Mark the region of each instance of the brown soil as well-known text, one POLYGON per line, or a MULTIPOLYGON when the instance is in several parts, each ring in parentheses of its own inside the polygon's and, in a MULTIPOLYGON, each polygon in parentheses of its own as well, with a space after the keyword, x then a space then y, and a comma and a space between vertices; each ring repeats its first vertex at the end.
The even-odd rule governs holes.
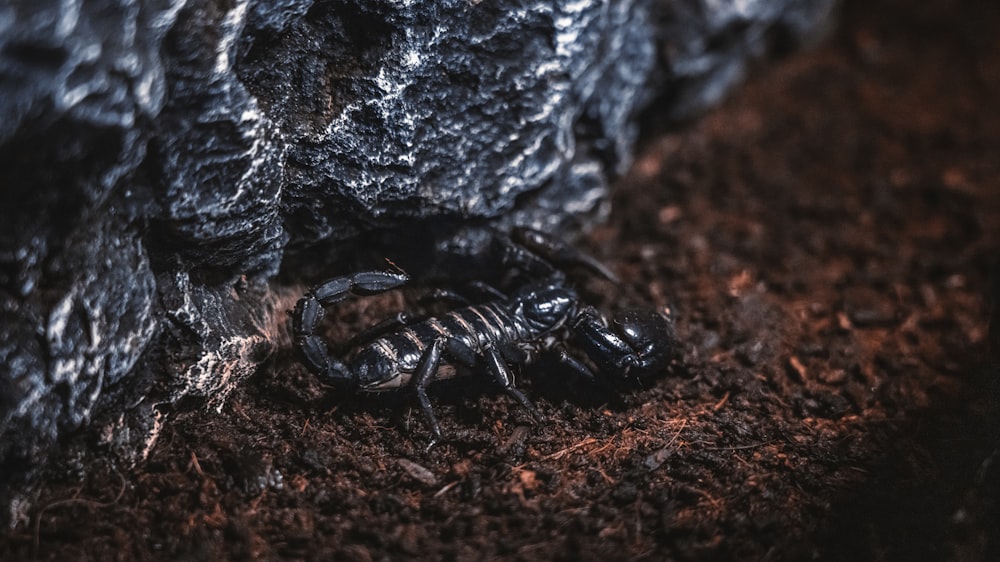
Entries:
MULTIPOLYGON (((820 48, 759 71, 730 101, 686 130, 649 135, 632 171, 617 187, 613 217, 585 242, 626 281, 620 288, 596 281, 587 286, 593 298, 671 306, 682 343, 681 361, 667 376, 619 396, 570 380, 527 370, 520 379, 548 420, 540 425, 487 384, 466 380, 436 386, 433 397, 449 441, 426 452, 427 432, 406 396, 332 396, 285 351, 218 413, 177 412, 146 463, 127 473, 90 467, 82 481, 51 482, 31 524, 0 538, 1 559, 401 559, 766 559, 999 560, 1000 549, 1000 370, 988 317, 1000 292, 990 275, 1000 251, 1000 6, 989 0, 849 3, 839 30, 820 48)), ((396 296, 344 306, 330 337, 344 337, 401 304, 396 296)))

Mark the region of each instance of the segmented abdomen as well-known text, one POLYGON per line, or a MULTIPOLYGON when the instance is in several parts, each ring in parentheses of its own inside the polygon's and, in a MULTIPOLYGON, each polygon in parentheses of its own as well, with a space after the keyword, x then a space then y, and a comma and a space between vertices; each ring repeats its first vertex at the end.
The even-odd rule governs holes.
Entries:
POLYGON ((524 338, 526 333, 521 322, 513 311, 504 303, 487 303, 454 310, 439 317, 430 318, 403 328, 394 333, 382 337, 372 342, 369 346, 379 348, 387 360, 396 361, 401 372, 411 372, 415 369, 424 350, 440 337, 451 337, 461 340, 465 345, 478 352, 490 344, 498 344, 518 342, 524 338))

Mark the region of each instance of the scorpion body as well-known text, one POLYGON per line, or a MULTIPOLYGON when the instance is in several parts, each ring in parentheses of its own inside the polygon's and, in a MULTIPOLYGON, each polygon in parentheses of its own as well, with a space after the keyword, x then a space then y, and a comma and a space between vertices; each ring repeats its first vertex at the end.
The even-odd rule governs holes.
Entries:
POLYGON ((446 347, 456 358, 451 361, 442 360, 434 379, 447 378, 457 373, 452 362, 471 357, 463 351, 468 350, 479 356, 486 356, 494 349, 509 362, 520 358, 518 352, 523 352, 525 360, 530 361, 539 348, 539 343, 545 335, 561 327, 570 315, 565 299, 561 299, 553 310, 539 311, 532 304, 506 299, 461 308, 401 328, 397 331, 378 338, 360 349, 349 364, 349 371, 356 373, 378 373, 374 378, 358 377, 362 390, 385 390, 406 386, 416 371, 421 357, 435 341, 442 338, 446 340, 446 347), (389 371, 382 370, 384 365, 389 371))
MULTIPOLYGON (((436 439, 442 434, 425 389, 431 382, 454 376, 461 371, 483 371, 536 417, 541 417, 534 405, 514 384, 510 366, 527 364, 548 353, 589 379, 595 378, 595 372, 624 376, 634 370, 646 372, 665 367, 670 358, 673 336, 671 321, 664 312, 648 309, 628 310, 614 317, 615 331, 595 308, 581 304, 578 294, 564 283, 563 276, 553 268, 544 279, 525 284, 509 295, 483 284, 479 287, 488 297, 484 302, 470 303, 458 294, 449 294, 467 304, 438 316, 415 320, 402 313, 372 328, 359 339, 369 338, 343 361, 331 354, 325 342, 316 333, 324 316, 323 308, 353 295, 370 295, 397 288, 409 282, 408 276, 398 271, 363 272, 333 279, 310 290, 299 300, 293 315, 294 339, 306 365, 331 386, 376 392, 412 387, 428 425, 436 439), (590 364, 573 355, 566 346, 569 341, 589 359, 590 364)), ((565 257, 567 248, 534 231, 529 231, 536 246, 542 240, 565 257)), ((539 257, 532 255, 527 259, 537 267, 539 257)), ((518 247, 511 255, 524 255, 518 247)))

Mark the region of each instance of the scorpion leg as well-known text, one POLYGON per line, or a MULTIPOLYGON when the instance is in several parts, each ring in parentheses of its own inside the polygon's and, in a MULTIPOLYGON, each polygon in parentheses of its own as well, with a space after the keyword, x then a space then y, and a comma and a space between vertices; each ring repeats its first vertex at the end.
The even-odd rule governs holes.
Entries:
POLYGON ((421 304, 438 301, 449 301, 459 306, 469 306, 475 303, 506 299, 507 295, 489 284, 481 281, 473 281, 465 284, 462 290, 457 290, 442 288, 437 288, 428 294, 418 298, 421 304))
POLYGON ((410 325, 423 319, 418 317, 413 317, 404 312, 399 312, 391 318, 381 321, 357 334, 350 339, 347 347, 352 348, 362 343, 373 340, 388 333, 410 325))
MULTIPOLYGON (((526 360, 526 354, 520 350, 512 349, 501 352, 494 348, 489 348, 483 358, 486 363, 486 369, 508 394, 513 397, 530 412, 537 419, 542 419, 541 414, 529 399, 518 389, 513 384, 513 378, 507 366, 505 357, 509 355, 518 359, 526 360)), ((475 367, 479 362, 479 358, 474 350, 459 338, 443 338, 445 342, 447 353, 457 362, 467 367, 475 367)))
POLYGON ((426 389, 431 382, 439 367, 442 351, 445 344, 445 338, 438 338, 429 346, 425 349, 420 359, 413 377, 413 387, 420 407, 426 422, 434 437, 434 441, 441 439, 442 435, 440 425, 435 415, 426 389))
POLYGON ((507 295, 503 292, 490 284, 483 281, 473 281, 468 284, 468 289, 476 293, 477 297, 480 301, 503 300, 507 298, 507 295))
POLYGON ((441 301, 447 301, 457 306, 462 307, 472 305, 471 301, 459 292, 449 289, 437 288, 429 293, 418 297, 417 301, 420 305, 425 306, 441 301))
POLYGON ((531 358, 531 354, 517 345, 510 343, 505 344, 501 344, 497 346, 499 350, 501 357, 505 360, 507 364, 524 364, 530 362, 531 358))
MULTIPOLYGON (((527 250, 537 260, 541 258, 560 267, 580 267, 615 283, 619 281, 616 275, 596 259, 554 236, 534 229, 523 227, 516 227, 511 230, 511 239, 515 245, 527 250)), ((519 255, 516 249, 508 249, 515 252, 514 261, 522 260, 531 261, 527 256, 519 255)), ((553 269, 550 264, 548 268, 553 269)))
POLYGON ((489 348, 486 351, 484 358, 486 362, 486 367, 488 371, 507 393, 514 398, 531 413, 534 418, 539 421, 543 419, 542 415, 525 394, 513 385, 513 378, 507 365, 500 352, 493 348, 489 348))
POLYGON ((586 379, 592 382, 596 380, 596 376, 590 367, 569 353, 561 344, 556 350, 558 352, 557 359, 563 364, 567 366, 586 379))
MULTIPOLYGON (((470 368, 475 366, 478 361, 476 352, 460 339, 452 337, 439 337, 423 352, 413 377, 412 382, 417 399, 427 424, 434 436, 435 441, 441 439, 442 433, 427 392, 427 388, 432 381, 440 365, 442 355, 445 351, 455 362, 470 368)), ((487 357, 488 361, 487 367, 504 389, 536 416, 541 416, 527 397, 512 385, 512 378, 503 360, 497 352, 491 349, 487 357)))

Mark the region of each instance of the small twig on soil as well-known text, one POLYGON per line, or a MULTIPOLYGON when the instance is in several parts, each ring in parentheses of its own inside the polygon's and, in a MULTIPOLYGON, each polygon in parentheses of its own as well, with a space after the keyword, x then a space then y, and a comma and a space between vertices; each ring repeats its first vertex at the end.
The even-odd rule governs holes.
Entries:
POLYGON ((123 496, 127 486, 127 481, 124 475, 118 473, 121 480, 121 487, 116 496, 111 500, 107 502, 100 502, 85 498, 73 497, 52 502, 41 508, 35 516, 33 534, 33 542, 32 559, 38 560, 38 553, 40 546, 40 532, 41 520, 45 512, 53 508, 76 504, 80 504, 93 508, 99 508, 108 507, 117 504, 123 496))
POLYGON ((259 505, 267 494, 268 489, 265 487, 261 492, 251 503, 247 512, 248 515, 256 515, 259 505))
POLYGON ((614 478, 607 474, 603 468, 598 467, 594 469, 604 480, 608 485, 613 485, 617 482, 614 478))
POLYGON ((658 450, 646 458, 646 465, 651 471, 660 467, 667 459, 670 455, 672 447, 679 437, 681 433, 687 425, 688 419, 681 420, 680 426, 666 444, 658 450))
POLYGON ((717 412, 718 411, 723 408, 726 403, 727 403, 730 396, 730 392, 726 391, 724 395, 713 407, 713 411, 717 412))
POLYGON ((706 491, 696 487, 688 485, 685 489, 689 490, 705 498, 717 511, 721 512, 723 511, 722 504, 720 500, 716 498, 706 491))
POLYGON ((433 497, 439 497, 443 495, 458 485, 459 481, 456 480, 447 484, 435 493, 433 497))
POLYGON ((204 473, 201 467, 196 455, 194 451, 191 451, 191 459, 188 468, 192 468, 196 471, 199 476, 204 476, 204 473))
POLYGON ((594 456, 604 452, 614 446, 614 441, 610 439, 604 445, 596 449, 589 451, 588 454, 594 456))
POLYGON ((588 436, 581 441, 571 446, 551 454, 542 457, 542 460, 558 460, 570 452, 594 443, 598 442, 597 439, 588 436))
MULTIPOLYGON (((688 422, 688 418, 682 419, 682 421, 680 426, 671 438, 665 445, 664 448, 672 446, 677 440, 682 431, 684 430, 688 422)), ((728 398, 728 391, 726 395, 728 398)))
POLYGON ((235 413, 245 421, 247 422, 254 423, 255 421, 251 416, 246 413, 245 409, 241 403, 237 400, 233 400, 229 402, 231 410, 235 413))

